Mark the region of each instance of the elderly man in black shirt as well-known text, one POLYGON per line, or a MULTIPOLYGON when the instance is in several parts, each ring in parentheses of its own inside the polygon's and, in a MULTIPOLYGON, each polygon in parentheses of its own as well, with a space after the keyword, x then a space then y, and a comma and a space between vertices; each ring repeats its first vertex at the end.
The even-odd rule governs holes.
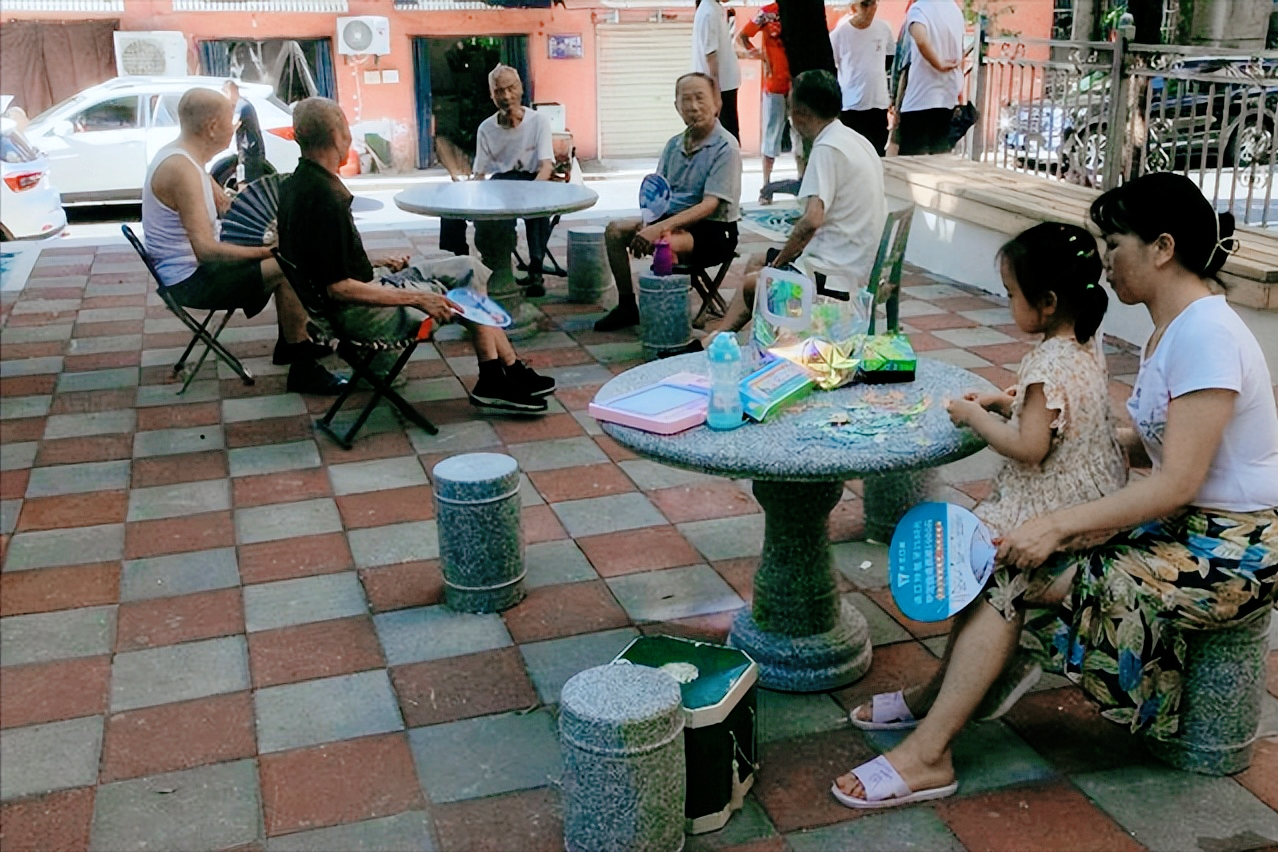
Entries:
MULTIPOLYGON (((455 319, 456 306, 444 294, 450 289, 464 285, 485 293, 490 271, 469 256, 411 264, 420 281, 405 273, 409 258, 388 259, 378 264, 397 274, 393 279, 378 281, 350 212, 352 197, 337 175, 352 142, 349 127, 340 107, 331 100, 315 97, 298 102, 293 111, 294 134, 303 154, 293 175, 281 185, 278 213, 278 229, 281 254, 297 265, 337 337, 365 342, 397 342, 413 336, 427 316, 441 323, 455 319)), ((476 406, 526 413, 544 412, 555 382, 524 365, 501 329, 460 320, 468 329, 479 363, 479 377, 469 399, 476 406)))

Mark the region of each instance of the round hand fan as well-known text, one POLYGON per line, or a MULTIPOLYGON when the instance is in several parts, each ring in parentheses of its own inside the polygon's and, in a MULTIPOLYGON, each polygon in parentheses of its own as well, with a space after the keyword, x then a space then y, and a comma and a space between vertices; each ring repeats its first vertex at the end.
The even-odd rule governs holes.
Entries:
POLYGON ((280 183, 287 175, 268 174, 247 185, 236 195, 222 221, 220 238, 222 242, 244 246, 259 246, 270 245, 276 241, 276 219, 280 183))
POLYGON ((664 216, 669 208, 671 197, 671 188, 665 178, 658 174, 649 174, 643 178, 640 186, 639 199, 642 220, 645 225, 652 223, 664 216))
POLYGON ((930 622, 941 621, 953 615, 976 599, 992 574, 997 548, 988 529, 972 512, 953 504, 929 502, 916 505, 901 518, 893 535, 889 552, 889 580, 894 600, 904 615, 917 621, 930 622))

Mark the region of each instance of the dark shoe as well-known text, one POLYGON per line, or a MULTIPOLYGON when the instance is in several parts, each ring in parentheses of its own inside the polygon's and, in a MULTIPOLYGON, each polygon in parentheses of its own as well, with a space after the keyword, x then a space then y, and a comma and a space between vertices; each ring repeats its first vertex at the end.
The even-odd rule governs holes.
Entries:
POLYGON ((545 399, 531 396, 526 390, 508 379, 498 381, 481 377, 469 395, 469 403, 476 406, 520 413, 544 413, 548 407, 545 399))
POLYGON ((273 353, 272 362, 276 365, 289 365, 306 361, 314 361, 326 357, 333 353, 329 347, 309 339, 295 344, 287 344, 282 337, 277 339, 273 353))
POLYGON ((684 346, 679 348, 660 352, 658 354, 658 359, 664 359, 680 355, 702 352, 705 348, 700 340, 693 340, 684 346))
POLYGON ((556 388, 556 380, 550 377, 540 375, 522 361, 518 360, 505 368, 506 377, 518 388, 533 397, 542 397, 552 394, 556 388))
POLYGON ((521 282, 524 296, 533 298, 545 296, 546 292, 544 285, 544 278, 540 275, 529 275, 525 282, 521 282))
POLYGON ((639 325, 639 312, 634 302, 620 304, 594 324, 594 330, 600 332, 609 332, 639 325))
POLYGON ((347 380, 332 373, 311 359, 311 361, 297 362, 290 367, 286 386, 287 392, 311 395, 330 396, 340 394, 347 386, 347 380))

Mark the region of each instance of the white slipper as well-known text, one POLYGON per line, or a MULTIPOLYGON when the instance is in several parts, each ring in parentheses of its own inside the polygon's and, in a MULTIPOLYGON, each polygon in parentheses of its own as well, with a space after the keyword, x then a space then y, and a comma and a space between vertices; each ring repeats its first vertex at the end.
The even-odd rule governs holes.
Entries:
POLYGON ((850 808, 871 809, 900 806, 917 802, 944 798, 954 794, 958 788, 957 781, 945 786, 916 792, 911 790, 888 760, 881 755, 851 771, 862 783, 866 798, 858 798, 847 794, 840 790, 836 781, 831 788, 831 792, 840 803, 850 808))
POLYGON ((879 731, 908 730, 917 727, 919 723, 905 703, 902 690, 897 692, 875 694, 871 700, 871 718, 867 720, 858 718, 857 712, 864 704, 853 709, 849 715, 849 719, 852 725, 863 730, 879 731))

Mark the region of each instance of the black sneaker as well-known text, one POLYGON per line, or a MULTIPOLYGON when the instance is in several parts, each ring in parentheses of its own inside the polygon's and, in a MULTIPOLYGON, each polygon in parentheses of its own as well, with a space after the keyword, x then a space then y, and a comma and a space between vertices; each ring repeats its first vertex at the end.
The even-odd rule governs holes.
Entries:
POLYGON ((600 332, 609 332, 639 325, 639 312, 634 302, 620 304, 594 324, 594 330, 600 332))
POLYGON ((518 359, 511 365, 505 367, 506 375, 517 387, 533 397, 543 397, 554 393, 556 386, 556 381, 551 377, 541 375, 518 359))
POLYGON ((272 358, 273 365, 289 365, 306 361, 314 361, 326 357, 333 353, 329 347, 309 339, 296 344, 288 344, 280 336, 275 345, 272 358))
POLYGON ((487 380, 481 377, 469 395, 469 400, 472 405, 506 411, 532 414, 545 412, 548 406, 545 399, 531 396, 524 388, 517 386, 512 380, 487 380))
POLYGON ((530 275, 525 281, 521 282, 524 296, 533 298, 546 296, 546 291, 544 285, 544 278, 540 275, 530 275))
POLYGON ((313 360, 293 363, 289 370, 286 388, 287 392, 311 395, 330 396, 340 394, 347 386, 347 380, 330 372, 313 360))

